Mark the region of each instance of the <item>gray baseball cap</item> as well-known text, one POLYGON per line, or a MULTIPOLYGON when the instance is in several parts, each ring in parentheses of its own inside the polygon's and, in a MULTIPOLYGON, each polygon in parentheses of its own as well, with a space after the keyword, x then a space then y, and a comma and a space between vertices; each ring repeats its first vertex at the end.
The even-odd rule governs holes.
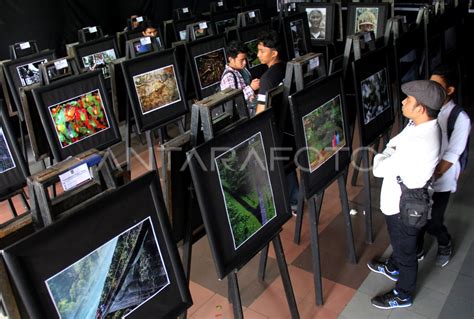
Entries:
POLYGON ((415 81, 407 82, 401 86, 402 92, 408 96, 412 96, 416 99, 418 103, 422 104, 429 108, 434 110, 439 111, 443 105, 446 98, 446 93, 443 87, 438 83, 434 81, 430 80, 417 80, 415 81))

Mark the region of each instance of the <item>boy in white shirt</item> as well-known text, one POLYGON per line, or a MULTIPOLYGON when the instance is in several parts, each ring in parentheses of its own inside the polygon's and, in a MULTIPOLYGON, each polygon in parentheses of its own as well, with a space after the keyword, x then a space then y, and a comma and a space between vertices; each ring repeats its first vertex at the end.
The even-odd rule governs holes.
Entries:
POLYGON ((461 170, 460 158, 466 148, 470 132, 471 126, 470 120, 468 116, 452 99, 456 90, 458 76, 454 70, 447 65, 443 65, 434 71, 431 80, 435 81, 443 87, 447 95, 437 119, 441 129, 442 135, 441 159, 435 170, 434 175, 435 180, 433 184, 434 191, 431 218, 421 230, 418 237, 417 250, 418 261, 423 260, 424 254, 423 246, 424 240, 424 236, 426 232, 437 238, 438 250, 436 261, 436 265, 443 267, 449 263, 453 252, 451 236, 443 222, 444 218, 444 214, 449 200, 450 194, 456 191, 458 178, 461 170), (455 127, 449 127, 449 118, 457 114, 457 118, 450 118, 455 127))

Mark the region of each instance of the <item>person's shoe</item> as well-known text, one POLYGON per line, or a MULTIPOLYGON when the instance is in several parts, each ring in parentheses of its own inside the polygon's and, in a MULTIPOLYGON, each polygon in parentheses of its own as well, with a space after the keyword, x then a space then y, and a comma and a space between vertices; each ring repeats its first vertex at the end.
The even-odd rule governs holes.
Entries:
POLYGON ((384 275, 391 280, 396 282, 397 281, 399 276, 399 272, 396 270, 392 270, 394 271, 389 270, 386 264, 382 262, 373 260, 369 262, 368 261, 367 265, 370 270, 376 273, 379 273, 384 275))
POLYGON ((296 205, 291 205, 291 211, 293 216, 296 217, 297 217, 297 210, 298 206, 296 205))
POLYGON ((396 289, 394 289, 386 293, 375 297, 371 299, 371 302, 374 307, 381 309, 386 309, 405 308, 410 306, 413 304, 411 296, 404 299, 401 299, 396 289))
POLYGON ((438 247, 438 253, 436 258, 436 262, 435 262, 437 266, 442 267, 446 266, 450 261, 452 254, 453 250, 452 247, 452 243, 450 242, 449 244, 444 246, 440 245, 438 247))
POLYGON ((424 258, 424 250, 420 250, 422 251, 417 252, 417 258, 418 262, 422 261, 424 258))

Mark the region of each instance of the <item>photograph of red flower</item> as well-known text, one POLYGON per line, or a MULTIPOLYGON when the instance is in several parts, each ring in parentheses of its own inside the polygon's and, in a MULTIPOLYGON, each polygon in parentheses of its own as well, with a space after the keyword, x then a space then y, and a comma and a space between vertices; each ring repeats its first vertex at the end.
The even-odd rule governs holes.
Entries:
POLYGON ((49 107, 49 111, 59 140, 62 148, 69 146, 109 128, 110 127, 99 90, 92 91, 59 103, 49 107))

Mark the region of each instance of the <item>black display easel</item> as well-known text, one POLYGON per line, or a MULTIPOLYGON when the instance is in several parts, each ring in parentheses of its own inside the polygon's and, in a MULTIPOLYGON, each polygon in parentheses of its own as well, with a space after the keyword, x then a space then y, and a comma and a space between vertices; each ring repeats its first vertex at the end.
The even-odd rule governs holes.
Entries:
POLYGON ((26 195, 22 187, 19 189, 6 195, 2 197, 0 197, 0 202, 7 200, 8 204, 9 207, 13 217, 14 218, 18 217, 18 214, 16 209, 13 203, 13 197, 19 195, 21 199, 24 209, 28 212, 30 211, 30 207, 26 198, 26 195))
MULTIPOLYGON (((353 61, 358 60, 362 57, 363 53, 368 51, 372 51, 376 49, 375 44, 375 37, 373 32, 361 32, 347 37, 345 47, 343 58, 343 73, 346 78, 348 70, 349 63, 353 61)), ((366 243, 373 243, 372 216, 372 211, 371 204, 372 206, 370 183, 370 162, 367 148, 363 148, 363 150, 357 154, 358 156, 356 161, 357 165, 357 168, 360 168, 363 161, 364 173, 364 190, 366 202, 365 220, 366 228, 366 243)), ((352 177, 352 185, 354 186, 357 180, 358 174, 358 169, 355 169, 352 177)), ((352 137, 354 136, 356 120, 350 129, 352 137)), ((376 148, 378 149, 378 142, 377 140, 376 148)))

